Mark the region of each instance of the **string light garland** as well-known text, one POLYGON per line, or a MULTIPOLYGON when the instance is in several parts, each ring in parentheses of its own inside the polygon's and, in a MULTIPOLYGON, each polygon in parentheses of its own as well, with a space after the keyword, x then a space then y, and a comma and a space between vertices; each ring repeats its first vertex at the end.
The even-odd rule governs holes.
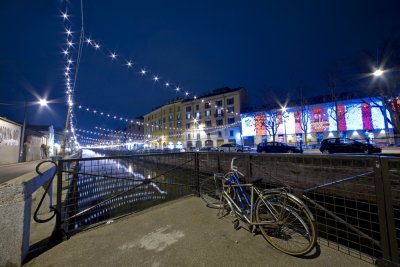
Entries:
MULTIPOLYGON (((181 94, 186 99, 193 100, 197 100, 202 103, 207 103, 211 106, 213 106, 211 102, 204 98, 198 99, 197 95, 192 91, 181 87, 178 83, 172 82, 164 78, 158 74, 147 69, 137 62, 127 58, 117 51, 112 51, 108 49, 96 39, 86 36, 84 32, 83 21, 83 5, 81 0, 81 28, 79 42, 75 42, 74 32, 69 19, 71 17, 65 7, 65 12, 61 12, 65 31, 65 44, 62 53, 65 59, 64 77, 65 81, 67 104, 68 106, 67 125, 69 120, 69 126, 66 127, 66 132, 69 131, 72 135, 71 139, 77 144, 77 136, 74 131, 80 131, 75 128, 74 101, 74 95, 80 60, 82 56, 83 45, 86 43, 87 47, 92 47, 95 51, 100 52, 106 56, 110 62, 117 63, 130 71, 160 86, 171 89, 175 93, 181 94), (76 56, 76 60, 72 59, 76 56)), ((127 123, 135 123, 140 126, 146 126, 151 128, 151 132, 157 131, 180 131, 176 134, 162 135, 171 137, 182 136, 181 131, 185 132, 192 131, 198 131, 199 129, 184 129, 176 127, 169 127, 146 123, 140 120, 129 119, 128 117, 116 115, 85 106, 79 104, 78 110, 87 112, 99 116, 127 123)), ((215 132, 219 130, 233 127, 241 122, 235 122, 235 123, 210 127, 201 127, 201 130, 211 133, 215 132)), ((219 107, 215 106, 215 108, 224 111, 228 114, 241 115, 232 111, 227 108, 219 107)), ((83 131, 83 133, 95 134, 95 131, 83 131)), ((117 136, 114 131, 114 136, 101 134, 101 136, 113 137, 117 136)), ((133 136, 129 133, 116 133, 128 136, 133 136)), ((144 135, 133 135, 136 137, 144 138, 144 135)), ((98 130, 105 130, 100 128, 98 130)))

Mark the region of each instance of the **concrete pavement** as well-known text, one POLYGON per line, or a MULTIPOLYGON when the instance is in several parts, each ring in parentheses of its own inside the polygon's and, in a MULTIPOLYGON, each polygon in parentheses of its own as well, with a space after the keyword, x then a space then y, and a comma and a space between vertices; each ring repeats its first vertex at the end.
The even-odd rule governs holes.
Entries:
POLYGON ((35 161, 27 162, 11 164, 4 165, 0 165, 0 184, 23 175, 30 172, 35 171, 35 167, 43 160, 37 160, 35 161))
POLYGON ((269 245, 261 235, 254 235, 243 228, 235 231, 229 218, 217 218, 217 210, 206 207, 200 198, 189 197, 146 210, 74 235, 68 240, 51 249, 28 262, 23 266, 147 266, 153 267, 170 266, 336 266, 372 266, 372 264, 323 245, 306 257, 300 258, 289 256, 276 250, 269 245))

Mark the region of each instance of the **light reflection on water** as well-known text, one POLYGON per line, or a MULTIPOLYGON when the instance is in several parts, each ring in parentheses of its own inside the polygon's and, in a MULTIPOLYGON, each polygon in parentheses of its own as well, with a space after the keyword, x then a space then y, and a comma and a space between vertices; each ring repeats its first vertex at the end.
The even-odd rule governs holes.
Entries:
MULTIPOLYGON (((98 159, 100 160, 81 161, 79 165, 79 174, 76 181, 76 188, 72 203, 69 207, 70 214, 75 214, 94 206, 98 205, 82 215, 77 217, 69 222, 70 228, 78 228, 124 214, 151 206, 154 202, 159 203, 169 199, 175 198, 183 192, 165 184, 159 185, 152 182, 148 184, 143 184, 143 180, 155 177, 158 172, 144 167, 140 162, 136 162, 132 159, 98 159)), ((86 158, 105 157, 106 155, 97 153, 89 150, 84 150, 82 157, 86 158)), ((165 177, 160 177, 161 180, 165 177)))

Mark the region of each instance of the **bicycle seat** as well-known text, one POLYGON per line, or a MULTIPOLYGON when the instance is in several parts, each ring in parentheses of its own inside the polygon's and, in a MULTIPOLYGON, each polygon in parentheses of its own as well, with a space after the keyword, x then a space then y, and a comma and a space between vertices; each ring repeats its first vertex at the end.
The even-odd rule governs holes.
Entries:
POLYGON ((245 180, 246 183, 250 183, 254 185, 262 181, 264 179, 261 177, 246 177, 245 180))

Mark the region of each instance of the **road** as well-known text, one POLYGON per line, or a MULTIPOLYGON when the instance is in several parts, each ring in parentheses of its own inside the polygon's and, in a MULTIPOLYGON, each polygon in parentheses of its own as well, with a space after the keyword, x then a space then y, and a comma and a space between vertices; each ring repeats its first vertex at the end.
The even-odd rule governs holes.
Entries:
POLYGON ((42 160, 37 160, 39 161, 34 161, 21 163, 11 164, 0 166, 0 184, 4 183, 10 180, 20 176, 27 173, 34 171, 36 167, 42 160))

